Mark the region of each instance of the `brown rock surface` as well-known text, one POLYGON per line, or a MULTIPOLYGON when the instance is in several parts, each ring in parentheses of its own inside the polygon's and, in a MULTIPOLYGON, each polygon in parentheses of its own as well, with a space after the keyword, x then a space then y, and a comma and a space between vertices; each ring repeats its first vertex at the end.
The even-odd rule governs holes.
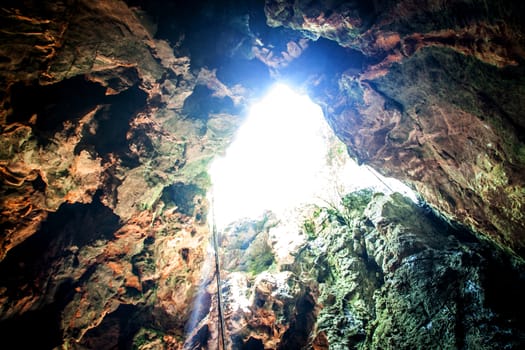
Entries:
MULTIPOLYGON (((200 280, 201 269, 207 238, 205 189, 209 182, 204 169, 212 156, 223 149, 238 121, 236 116, 219 109, 209 116, 186 116, 193 111, 184 104, 197 86, 206 86, 219 100, 226 98, 241 102, 238 91, 225 86, 209 70, 191 71, 189 57, 177 56, 167 41, 155 39, 140 19, 141 11, 135 12, 122 1, 97 1, 61 2, 54 5, 24 2, 2 4, 2 55, 0 76, 2 80, 0 129, 1 227, 1 313, 3 334, 7 334, 22 323, 39 326, 40 346, 47 348, 58 346, 104 348, 119 342, 132 342, 135 335, 176 348, 182 346, 185 325, 190 315, 191 303, 200 280), (114 321, 126 314, 127 324, 114 321), (47 317, 54 321, 40 325, 47 317)), ((35 339, 26 338, 21 346, 30 346, 35 339)))
POLYGON ((362 71, 349 70, 337 76, 339 85, 314 89, 317 101, 325 106, 333 127, 348 146, 350 153, 361 162, 371 165, 384 174, 409 181, 426 201, 452 219, 465 223, 522 256, 525 245, 525 218, 522 213, 525 183, 525 165, 523 135, 524 58, 523 25, 517 14, 523 12, 523 4, 514 2, 472 2, 454 1, 445 4, 439 1, 418 2, 406 0, 399 2, 384 1, 368 7, 360 6, 360 2, 320 2, 313 11, 312 6, 292 1, 268 1, 265 8, 271 25, 282 25, 306 31, 315 37, 323 37, 337 42, 342 46, 361 51, 372 60, 362 71))
MULTIPOLYGON (((258 97, 273 80, 283 79, 304 89, 323 107, 327 119, 355 159, 412 185, 426 202, 452 221, 463 223, 522 258, 525 253, 525 146, 524 142, 525 50, 524 5, 518 1, 313 1, 282 0, 190 3, 134 0, 3 1, 0 7, 0 327, 2 336, 9 337, 22 327, 35 333, 18 341, 20 348, 45 348, 100 349, 105 348, 178 349, 217 344, 216 288, 209 259, 206 192, 210 184, 205 165, 229 143, 248 104, 258 97)), ((246 249, 226 251, 225 288, 231 297, 235 288, 245 288, 246 305, 226 311, 233 346, 251 348, 328 348, 331 332, 315 329, 320 306, 315 282, 295 279, 290 271, 266 271, 272 260, 271 247, 263 233, 246 249)), ((395 329, 386 326, 379 331, 392 335, 395 329)), ((355 313, 366 320, 364 307, 355 313)), ((378 248, 376 260, 388 249, 378 248)), ((385 306, 395 300, 385 296, 385 306)), ((367 274, 362 281, 376 281, 367 274)))

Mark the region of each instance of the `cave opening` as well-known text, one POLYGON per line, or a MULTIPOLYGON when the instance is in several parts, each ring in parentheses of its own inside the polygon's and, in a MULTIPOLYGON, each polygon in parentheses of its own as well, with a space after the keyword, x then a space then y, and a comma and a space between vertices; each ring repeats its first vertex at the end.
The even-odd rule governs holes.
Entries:
POLYGON ((7 347, 50 349, 349 349, 422 348, 525 349, 525 175, 525 21, 525 1, 429 1, 422 7, 414 0, 384 1, 230 0, 226 1, 90 0, 66 1, 4 0, 0 8, 0 210, 0 332, 7 347), (418 190, 421 199, 416 205, 394 191, 417 196, 378 174, 398 177, 418 190))
POLYGON ((345 193, 363 188, 372 188, 376 191, 386 193, 399 192, 409 197, 416 203, 418 197, 411 189, 396 179, 384 177, 367 166, 358 166, 356 162, 348 156, 345 145, 339 140, 324 118, 322 108, 311 100, 306 94, 298 92, 286 84, 279 82, 269 88, 267 94, 250 108, 247 116, 226 152, 214 160, 209 169, 212 186, 211 194, 213 198, 215 223, 220 229, 239 219, 255 219, 270 210, 280 218, 304 205, 334 203, 345 193))
MULTIPOLYGON (((269 88, 266 95, 252 106, 229 146, 222 156, 217 156, 210 166, 209 171, 212 186, 208 194, 212 208, 209 216, 213 244, 203 268, 202 276, 206 276, 210 267, 216 269, 217 289, 215 299, 218 323, 223 323, 220 309, 228 314, 244 312, 248 309, 250 290, 260 283, 254 280, 255 276, 267 276, 276 289, 287 289, 287 274, 296 254, 308 239, 303 227, 305 218, 310 216, 315 209, 324 206, 339 207, 345 194, 362 189, 385 193, 400 192, 415 202, 418 198, 412 190, 396 179, 384 177, 367 166, 359 166, 348 154, 346 147, 335 134, 324 117, 322 109, 306 95, 281 82, 269 88), (222 294, 229 295, 222 301, 222 294)), ((193 310, 188 327, 187 342, 191 343, 202 317, 198 314, 202 307, 201 296, 207 283, 202 283, 193 304, 193 310)), ((233 339, 239 330, 230 325, 225 328, 224 332, 227 339, 233 339)), ((256 304, 257 308, 271 307, 272 303, 266 301, 267 296, 261 295, 256 304)), ((306 343, 306 339, 294 333, 292 342, 306 343)), ((258 345, 248 339, 243 348, 252 348, 258 345)))

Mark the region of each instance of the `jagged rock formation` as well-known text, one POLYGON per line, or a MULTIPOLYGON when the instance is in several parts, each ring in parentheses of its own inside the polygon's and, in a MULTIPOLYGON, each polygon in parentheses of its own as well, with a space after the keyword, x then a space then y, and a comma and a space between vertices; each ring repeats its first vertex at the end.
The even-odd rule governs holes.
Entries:
POLYGON ((1 304, 2 334, 5 338, 26 322, 40 330, 37 337, 24 337, 18 345, 25 347, 81 346, 95 348, 131 345, 135 333, 154 340, 148 325, 155 324, 169 335, 160 338, 164 344, 181 345, 194 292, 200 281, 200 272, 208 235, 205 193, 209 182, 206 172, 206 163, 225 147, 239 121, 231 112, 235 107, 208 107, 202 103, 214 93, 234 99, 236 95, 217 80, 213 72, 205 69, 191 72, 189 57, 175 53, 168 42, 156 39, 140 19, 141 11, 135 12, 122 1, 2 4, 2 52, 1 171, 1 304), (130 317, 126 322, 117 321, 121 317, 130 317), (106 334, 98 329, 114 329, 106 334))
MULTIPOLYGON (((315 314, 318 308, 316 304, 316 290, 310 288, 310 282, 298 280, 292 271, 278 268, 278 258, 268 232, 280 224, 270 212, 258 220, 241 221, 231 226, 220 234, 219 245, 222 287, 221 291, 224 320, 225 345, 229 348, 237 349, 252 348, 256 349, 301 348, 308 346, 308 337, 315 325, 315 314)), ((217 295, 215 276, 207 280, 202 284, 208 299, 212 300, 212 311, 204 315, 192 325, 193 331, 188 341, 192 348, 215 348, 220 335, 218 330, 217 295), (212 333, 207 339, 199 337, 204 331, 212 333)))
MULTIPOLYGON (((308 240, 294 252, 293 264, 279 264, 276 247, 272 244, 269 233, 280 224, 270 214, 258 221, 240 222, 226 230, 221 236, 222 288, 226 343, 233 349, 409 349, 413 348, 436 349, 491 349, 500 348, 519 349, 525 340, 525 325, 521 317, 525 305, 521 299, 525 288, 523 277, 525 266, 521 260, 511 256, 486 239, 480 239, 464 227, 450 224, 427 207, 419 206, 397 193, 388 196, 367 189, 345 195, 341 204, 314 210, 301 228, 308 240)), ((201 317, 194 327, 192 347, 214 348, 219 338, 217 312, 212 312, 201 317), (204 331, 213 334, 207 338, 198 338, 204 331)), ((214 279, 210 278, 204 283, 207 297, 216 305, 214 279)))
POLYGON ((423 213, 398 198, 376 198, 364 214, 338 226, 334 221, 320 233, 316 219, 309 224, 318 236, 297 256, 308 275, 289 267, 266 273, 273 252, 263 233, 248 246, 264 250, 262 265, 254 265, 255 252, 225 270, 231 273, 230 285, 252 283, 249 312, 230 310, 229 328, 241 327, 230 343, 242 348, 410 347, 443 339, 449 347, 519 347, 524 343, 520 295, 523 291, 523 267, 514 256, 524 257, 525 149, 523 137, 525 98, 523 3, 516 1, 339 1, 259 0, 197 3, 131 0, 67 0, 51 2, 6 0, 0 6, 0 228, 0 334, 8 340, 30 324, 34 336, 17 337, 18 348, 162 348, 177 348, 215 344, 213 272, 206 262, 209 229, 206 224, 207 162, 225 149, 250 102, 258 97, 273 80, 284 79, 307 91, 324 108, 326 117, 353 157, 387 175, 405 180, 448 220, 466 225, 461 230, 423 213), (281 289, 284 276, 301 276, 285 292, 281 289), (401 226, 396 214, 414 219, 401 226), (487 237, 500 246, 495 248, 480 237, 487 237), (194 298, 201 301, 196 312, 194 298), (339 324, 330 324, 332 314, 339 324), (306 267, 311 260, 317 268, 306 267))
POLYGON ((309 37, 333 40, 349 50, 358 50, 369 58, 366 65, 358 70, 343 66, 335 78, 337 83, 322 83, 314 90, 318 101, 324 106, 335 130, 348 146, 352 155, 388 175, 409 181, 427 201, 453 219, 466 223, 521 255, 524 244, 525 221, 523 216, 524 188, 523 98, 525 91, 523 24, 519 15, 525 11, 523 4, 515 2, 455 1, 444 3, 440 1, 383 1, 372 4, 358 1, 317 2, 285 1, 267 1, 265 8, 271 26, 283 25, 306 33, 309 37))
POLYGON ((485 240, 480 240, 463 227, 451 226, 426 208, 418 207, 398 194, 387 196, 362 191, 347 195, 340 210, 329 209, 321 210, 309 222, 308 229, 312 239, 298 257, 298 263, 311 269, 302 276, 319 281, 320 296, 317 303, 324 306, 318 314, 317 338, 325 339, 330 349, 438 348, 461 349, 520 348, 524 339, 524 325, 520 315, 524 306, 520 296, 525 286, 522 277, 524 265, 519 259, 511 258, 502 250, 485 240))

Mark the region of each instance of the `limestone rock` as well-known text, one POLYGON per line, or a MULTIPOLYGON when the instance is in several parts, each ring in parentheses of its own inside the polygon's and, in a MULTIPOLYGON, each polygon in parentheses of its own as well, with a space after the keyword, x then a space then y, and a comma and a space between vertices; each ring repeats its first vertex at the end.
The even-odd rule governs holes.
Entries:
POLYGON ((523 287, 525 173, 524 118, 524 3, 492 0, 311 1, 285 0, 212 2, 172 2, 143 0, 3 1, 0 6, 0 332, 7 345, 16 337, 17 348, 119 349, 165 349, 214 348, 218 345, 217 292, 223 293, 229 347, 263 349, 336 348, 524 348, 523 287), (237 236, 221 237, 223 284, 215 284, 206 194, 211 182, 205 169, 213 157, 224 152, 248 107, 276 80, 284 80, 307 93, 321 105, 330 124, 355 159, 411 185, 426 203, 418 206, 398 196, 383 196, 365 192, 344 196, 342 206, 320 210, 301 227, 309 241, 297 243, 285 258, 276 254, 273 235, 287 230, 269 231, 275 221, 252 222, 238 229, 237 236), (31 331, 23 337, 18 336, 20 329, 31 331))
POLYGON ((341 64, 337 74, 322 78, 338 80, 337 85, 318 84, 312 91, 317 101, 327 109, 327 115, 337 133, 348 146, 351 154, 361 162, 371 165, 383 174, 405 180, 413 185, 427 202, 453 219, 460 221, 489 236, 495 241, 521 255, 524 243, 521 232, 525 232, 522 210, 524 181, 523 134, 523 41, 523 26, 517 14, 523 12, 523 5, 513 2, 501 2, 454 1, 446 5, 438 1, 415 2, 411 0, 382 2, 367 5, 363 2, 319 2, 316 6, 304 1, 267 1, 265 9, 270 25, 287 27, 305 32, 307 37, 323 37, 349 49, 345 54, 350 61, 353 49, 362 52, 367 58, 362 68, 356 71, 350 63, 341 64))
POLYGON ((480 239, 461 226, 451 225, 427 209, 419 207, 399 194, 388 196, 375 194, 365 210, 353 214, 346 225, 337 219, 347 208, 340 213, 328 211, 322 219, 331 223, 315 226, 317 238, 311 241, 309 250, 305 250, 298 258, 298 264, 308 264, 314 259, 317 272, 311 270, 310 274, 318 278, 320 294, 318 302, 322 306, 317 321, 318 338, 325 337, 330 348, 352 348, 367 349, 390 348, 472 348, 487 349, 505 347, 519 349, 523 344, 524 323, 519 319, 524 306, 520 296, 525 286, 522 276, 524 265, 521 260, 508 256, 506 252, 485 239, 480 239))

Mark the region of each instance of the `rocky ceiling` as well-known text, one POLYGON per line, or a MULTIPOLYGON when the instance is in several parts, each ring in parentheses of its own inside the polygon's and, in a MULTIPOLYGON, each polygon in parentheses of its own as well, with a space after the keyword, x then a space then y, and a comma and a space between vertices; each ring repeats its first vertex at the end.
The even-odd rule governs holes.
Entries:
POLYGON ((273 81, 285 81, 308 93, 323 108, 325 116, 353 158, 412 186, 445 220, 466 227, 520 259, 525 256, 525 70, 525 3, 520 1, 442 0, 314 1, 287 0, 215 1, 70 0, 54 1, 5 1, 0 6, 0 172, 1 186, 0 312, 6 331, 53 321, 54 326, 35 331, 46 348, 77 341, 87 348, 105 348, 96 341, 106 341, 96 326, 104 323, 122 325, 117 319, 133 313, 129 310, 155 294, 155 302, 147 303, 149 317, 171 331, 161 342, 177 348, 188 318, 208 240, 206 190, 210 186, 205 165, 226 147, 250 103, 262 95, 273 81))

